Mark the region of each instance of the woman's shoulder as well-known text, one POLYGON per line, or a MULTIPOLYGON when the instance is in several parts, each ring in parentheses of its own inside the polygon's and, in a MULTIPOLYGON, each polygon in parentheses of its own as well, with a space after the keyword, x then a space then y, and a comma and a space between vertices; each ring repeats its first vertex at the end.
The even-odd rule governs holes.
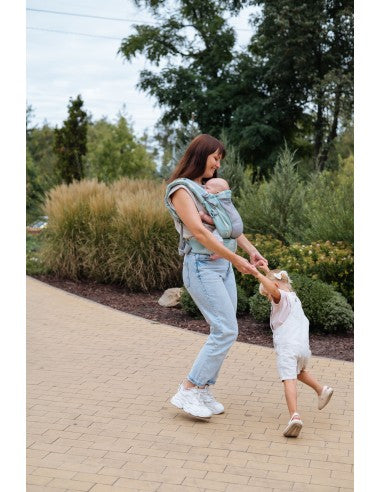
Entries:
POLYGON ((175 180, 167 185, 167 197, 173 194, 180 189, 183 189, 194 197, 196 198, 204 189, 204 187, 194 181, 187 178, 180 178, 175 180))
POLYGON ((168 196, 174 195, 176 191, 183 190, 188 194, 191 194, 191 190, 186 185, 182 184, 177 184, 173 186, 168 190, 168 196))

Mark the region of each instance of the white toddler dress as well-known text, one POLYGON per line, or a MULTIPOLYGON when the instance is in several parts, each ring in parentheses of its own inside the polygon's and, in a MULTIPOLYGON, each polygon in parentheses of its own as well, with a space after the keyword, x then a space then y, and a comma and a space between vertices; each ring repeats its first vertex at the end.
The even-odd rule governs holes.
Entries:
POLYGON ((273 342, 277 357, 277 367, 281 380, 296 379, 301 370, 306 368, 308 360, 311 355, 309 344, 309 322, 303 311, 301 303, 295 292, 288 292, 280 289, 281 299, 277 305, 274 301, 270 302, 272 306, 270 320, 270 324, 273 334, 273 342))

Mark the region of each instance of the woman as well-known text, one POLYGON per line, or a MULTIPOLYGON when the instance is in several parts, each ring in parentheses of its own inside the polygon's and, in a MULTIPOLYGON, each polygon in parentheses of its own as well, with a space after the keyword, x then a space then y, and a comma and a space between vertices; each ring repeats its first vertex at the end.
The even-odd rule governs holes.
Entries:
MULTIPOLYGON (((184 256, 183 273, 184 285, 210 326, 210 335, 197 357, 187 378, 180 384, 178 392, 171 398, 171 403, 196 417, 209 418, 214 414, 221 414, 224 410, 223 405, 215 400, 208 387, 216 382, 219 371, 228 351, 238 336, 238 326, 236 317, 237 299, 237 291, 232 264, 243 274, 253 274, 254 270, 251 264, 257 265, 267 261, 243 234, 237 238, 237 244, 249 254, 250 262, 229 249, 212 234, 213 227, 202 223, 199 212, 206 212, 203 206, 185 186, 173 186, 169 196, 170 206, 174 208, 183 224, 183 238, 195 240, 207 249, 207 254, 189 252, 184 256), (213 252, 221 258, 215 260, 211 259, 213 252)), ((221 159, 226 155, 223 143, 208 134, 201 134, 192 141, 169 179, 169 183, 178 178, 187 178, 202 186, 205 181, 217 175, 221 159)))

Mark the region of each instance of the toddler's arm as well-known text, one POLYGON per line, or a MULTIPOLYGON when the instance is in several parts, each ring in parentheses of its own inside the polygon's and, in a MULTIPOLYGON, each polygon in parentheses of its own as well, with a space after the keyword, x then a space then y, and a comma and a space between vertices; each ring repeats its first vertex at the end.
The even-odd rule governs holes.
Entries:
POLYGON ((207 223, 211 225, 214 225, 214 222, 212 218, 206 213, 202 211, 199 211, 199 214, 202 221, 207 223))
MULTIPOLYGON (((267 292, 268 292, 276 304, 279 302, 281 298, 281 294, 279 289, 275 284, 274 282, 270 280, 265 276, 261 273, 254 267, 256 271, 257 272, 253 274, 257 279, 260 283, 262 283, 267 292)), ((267 265, 266 266, 268 269, 267 265)))

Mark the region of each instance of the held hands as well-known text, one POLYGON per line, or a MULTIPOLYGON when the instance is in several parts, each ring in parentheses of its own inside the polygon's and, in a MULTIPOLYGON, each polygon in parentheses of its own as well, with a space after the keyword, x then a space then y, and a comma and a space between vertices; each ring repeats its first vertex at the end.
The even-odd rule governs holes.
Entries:
POLYGON ((255 266, 251 264, 248 260, 238 255, 236 255, 236 257, 234 261, 232 261, 233 264, 238 271, 244 274, 251 274, 255 276, 259 275, 258 274, 258 270, 255 267, 255 266))
POLYGON ((250 263, 256 267, 259 267, 265 270, 266 271, 270 271, 268 269, 268 260, 263 257, 258 251, 257 251, 250 253, 250 263))
POLYGON ((270 270, 266 262, 262 260, 261 260, 257 262, 256 267, 262 270, 266 273, 268 273, 270 270))

